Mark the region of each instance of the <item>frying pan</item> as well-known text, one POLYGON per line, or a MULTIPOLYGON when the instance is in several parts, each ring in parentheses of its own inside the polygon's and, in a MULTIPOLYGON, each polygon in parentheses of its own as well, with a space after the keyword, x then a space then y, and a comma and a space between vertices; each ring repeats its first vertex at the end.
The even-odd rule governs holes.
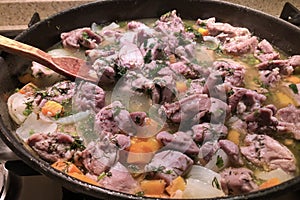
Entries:
MULTIPOLYGON (((299 28, 280 19, 258 11, 242 6, 226 2, 211 0, 101 0, 74 8, 57 14, 35 24, 15 38, 18 40, 45 50, 60 41, 60 34, 80 27, 89 26, 94 22, 98 24, 106 24, 110 22, 146 18, 156 18, 169 11, 176 9, 181 18, 195 20, 199 18, 203 19, 211 17, 216 17, 217 21, 227 22, 235 26, 246 27, 257 36, 266 39, 289 55, 300 54, 300 30, 299 28)), ((0 59, 0 123, 1 137, 11 150, 27 164, 34 169, 58 182, 71 191, 84 194, 102 199, 152 199, 139 197, 105 189, 87 184, 66 175, 55 170, 46 162, 33 155, 23 142, 17 138, 13 131, 16 127, 10 118, 7 110, 6 101, 8 93, 20 86, 17 78, 18 74, 26 69, 30 64, 30 62, 14 55, 1 53, 6 62, 0 59)), ((274 187, 260 191, 254 192, 247 194, 227 197, 223 199, 263 199, 275 197, 297 190, 300 185, 300 176, 274 187)))

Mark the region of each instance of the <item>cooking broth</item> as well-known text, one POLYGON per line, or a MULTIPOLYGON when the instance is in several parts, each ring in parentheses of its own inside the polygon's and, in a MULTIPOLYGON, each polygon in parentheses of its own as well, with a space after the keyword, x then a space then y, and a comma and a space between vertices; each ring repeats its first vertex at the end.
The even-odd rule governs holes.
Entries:
POLYGON ((69 55, 86 59, 91 65, 91 73, 99 78, 99 83, 95 84, 78 80, 71 82, 34 62, 30 73, 19 78, 25 86, 9 97, 8 104, 11 117, 20 127, 15 131, 39 156, 58 170, 80 180, 102 187, 136 195, 163 198, 209 198, 243 194, 277 185, 299 175, 300 104, 300 77, 295 74, 300 62, 300 56, 288 56, 278 50, 267 41, 253 36, 247 29, 216 21, 212 18, 197 21, 183 20, 173 10, 157 19, 112 23, 105 26, 94 24, 89 28, 80 28, 61 35, 62 42, 49 49, 49 53, 55 55, 69 55))

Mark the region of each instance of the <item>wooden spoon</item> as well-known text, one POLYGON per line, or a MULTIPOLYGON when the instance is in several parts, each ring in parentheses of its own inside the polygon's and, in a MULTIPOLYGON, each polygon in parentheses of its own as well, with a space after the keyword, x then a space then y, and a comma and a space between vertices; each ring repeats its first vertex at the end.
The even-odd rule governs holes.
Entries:
POLYGON ((0 49, 9 53, 25 57, 30 60, 35 61, 47 67, 60 74, 73 79, 77 78, 93 82, 98 82, 98 77, 90 75, 92 70, 90 66, 87 65, 86 61, 78 58, 72 57, 54 57, 47 53, 37 48, 17 41, 0 35, 0 49))

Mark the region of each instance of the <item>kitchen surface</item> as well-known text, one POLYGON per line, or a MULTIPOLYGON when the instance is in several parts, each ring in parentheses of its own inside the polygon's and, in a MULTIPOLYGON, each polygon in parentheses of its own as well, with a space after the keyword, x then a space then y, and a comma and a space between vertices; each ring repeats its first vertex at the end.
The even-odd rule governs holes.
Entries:
MULTIPOLYGON (((10 32, 14 33, 26 29, 34 13, 37 12, 42 20, 43 19, 56 13, 70 8, 76 6, 84 4, 93 1, 89 0, 0 0, 0 32, 6 32, 6 34, 10 32)), ((288 1, 282 0, 227 0, 228 2, 235 3, 250 7, 267 13, 275 16, 279 16, 284 5, 288 1)), ((289 2, 300 9, 300 0, 290 0, 289 2)))
MULTIPOLYGON (((19 176, 11 175, 3 166, 4 161, 1 161, 6 156, 11 156, 4 153, 9 152, 9 151, 1 141, 0 141, 0 173, 4 174, 0 179, 0 187, 8 176, 12 176, 10 181, 7 185, 13 185, 13 189, 4 188, 0 193, 0 200, 33 200, 37 199, 50 200, 70 199, 74 200, 81 199, 94 199, 87 197, 83 197, 77 194, 73 194, 64 189, 62 190, 60 185, 57 184, 52 180, 41 175, 37 175, 35 171, 30 171, 29 174, 22 174, 19 176), (10 197, 11 198, 3 197, 5 193, 9 193, 10 197)), ((39 13, 37 18, 44 19, 54 14, 67 9, 87 3, 94 2, 90 0, 0 0, 0 34, 12 37, 19 33, 27 28, 30 21, 32 20, 34 13, 39 13)), ((228 2, 239 4, 256 9, 274 16, 279 17, 284 5, 288 1, 282 0, 228 0, 228 2)), ((291 192, 284 197, 284 199, 289 200, 299 199, 298 198, 299 193, 291 192)), ((288 0, 291 4, 300 9, 300 0, 288 0)), ((11 163, 10 167, 15 169, 22 165, 17 161, 11 163)), ((274 198, 274 200, 279 200, 283 197, 278 198, 274 198)), ((23 167, 26 168, 25 164, 23 167)))

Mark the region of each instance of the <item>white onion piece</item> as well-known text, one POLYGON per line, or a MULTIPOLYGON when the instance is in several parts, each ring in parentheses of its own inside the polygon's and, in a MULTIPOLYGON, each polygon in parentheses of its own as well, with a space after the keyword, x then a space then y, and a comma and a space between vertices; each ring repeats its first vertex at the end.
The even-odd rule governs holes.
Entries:
POLYGON ((54 117, 52 117, 45 115, 41 112, 39 112, 39 116, 40 120, 47 122, 51 122, 49 123, 55 122, 55 121, 54 117))
POLYGON ((18 124, 20 124, 24 122, 24 120, 28 117, 23 114, 26 108, 26 102, 28 102, 33 101, 33 97, 31 97, 25 96, 25 95, 18 92, 9 97, 7 102, 8 108, 9 113, 12 119, 18 124))
POLYGON ((116 39, 116 36, 120 34, 115 34, 115 32, 119 31, 116 29, 120 28, 120 26, 114 22, 104 27, 103 28, 95 23, 93 23, 91 27, 92 31, 93 31, 101 35, 104 39, 103 43, 114 43, 116 39))
POLYGON ((193 165, 190 171, 187 176, 190 178, 196 179, 206 183, 209 184, 211 184, 217 180, 219 182, 215 183, 221 185, 221 178, 220 174, 213 171, 205 167, 198 165, 193 165))
POLYGON ((17 135, 25 141, 26 140, 30 137, 31 134, 36 133, 51 133, 55 132, 57 128, 57 124, 53 122, 45 121, 39 118, 36 113, 31 113, 24 122, 16 131, 17 135))
POLYGON ((197 179, 189 178, 185 181, 187 181, 186 188, 183 192, 183 198, 209 198, 220 197, 225 196, 224 192, 212 186, 212 184, 209 184, 205 182, 204 182, 197 179))
POLYGON ((65 117, 60 118, 56 121, 57 123, 66 125, 69 124, 73 124, 77 122, 81 121, 88 118, 90 114, 90 111, 81 111, 83 112, 79 112, 75 114, 65 117))
POLYGON ((205 167, 212 170, 216 172, 218 172, 225 168, 229 165, 229 158, 227 154, 221 149, 219 149, 212 157, 210 161, 205 165, 205 167), (217 163, 218 159, 222 159, 223 161, 223 166, 217 166, 217 163))
MULTIPOLYGON (((108 30, 112 30, 120 28, 120 25, 119 25, 114 22, 112 22, 112 23, 102 28, 102 31, 108 30)), ((92 30, 95 30, 95 24, 92 24, 92 30)))
POLYGON ((289 180, 293 178, 293 176, 287 173, 280 168, 278 168, 276 169, 268 172, 264 171, 259 171, 255 172, 256 179, 257 178, 264 180, 268 180, 272 178, 277 178, 282 182, 288 181, 289 180))
POLYGON ((220 40, 218 38, 211 36, 203 36, 203 40, 207 43, 209 43, 210 49, 214 50, 218 48, 220 44, 220 40))

